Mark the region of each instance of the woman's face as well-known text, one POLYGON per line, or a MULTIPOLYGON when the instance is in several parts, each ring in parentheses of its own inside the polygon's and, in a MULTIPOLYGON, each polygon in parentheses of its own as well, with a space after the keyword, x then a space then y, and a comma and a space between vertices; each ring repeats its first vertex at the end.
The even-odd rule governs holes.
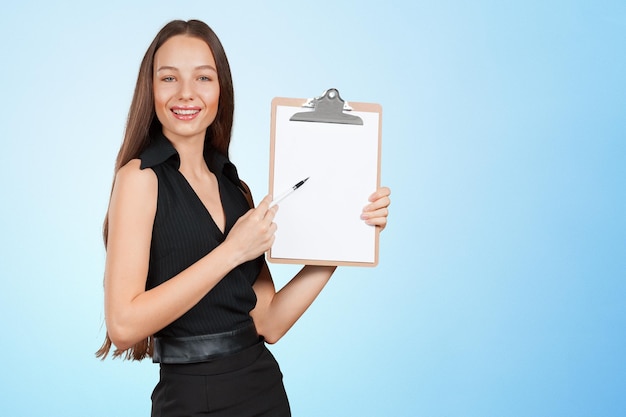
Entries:
POLYGON ((209 47, 202 39, 181 35, 177 35, 167 40, 157 51, 155 55, 153 74, 153 81, 155 108, 156 114, 163 127, 163 134, 173 141, 185 139, 204 139, 206 129, 214 121, 218 109, 220 88, 215 60, 209 47))

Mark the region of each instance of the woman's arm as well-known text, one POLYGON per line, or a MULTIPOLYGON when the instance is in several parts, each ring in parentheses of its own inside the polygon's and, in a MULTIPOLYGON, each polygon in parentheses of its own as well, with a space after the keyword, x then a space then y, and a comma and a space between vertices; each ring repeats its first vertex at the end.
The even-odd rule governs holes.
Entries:
POLYGON ((109 227, 105 273, 105 315, 108 334, 117 348, 123 350, 153 334, 184 314, 196 304, 231 270, 245 261, 256 258, 270 247, 274 237, 275 226, 272 222, 276 210, 269 208, 270 198, 264 199, 257 209, 251 210, 238 220, 225 242, 179 274, 149 291, 145 290, 148 269, 152 229, 156 208, 158 185, 156 176, 152 170, 139 170, 139 160, 133 160, 117 173, 108 213, 109 227))
POLYGON ((256 307, 250 313, 254 321, 258 333, 264 337, 267 342, 271 344, 277 342, 295 323, 312 303, 319 294, 329 280, 336 268, 332 266, 304 266, 293 279, 277 293, 268 267, 265 262, 263 268, 253 287, 257 297, 256 307))
MULTIPOLYGON (((263 268, 253 287, 257 297, 257 305, 251 314, 258 332, 265 338, 268 343, 275 343, 288 331, 309 307, 325 286, 336 269, 336 266, 304 266, 293 279, 286 284, 280 291, 276 292, 275 287, 268 267, 265 262, 263 268)), ((386 187, 382 187, 369 197, 370 203, 363 210, 361 218, 368 224, 384 229, 387 223, 390 189, 386 187)))

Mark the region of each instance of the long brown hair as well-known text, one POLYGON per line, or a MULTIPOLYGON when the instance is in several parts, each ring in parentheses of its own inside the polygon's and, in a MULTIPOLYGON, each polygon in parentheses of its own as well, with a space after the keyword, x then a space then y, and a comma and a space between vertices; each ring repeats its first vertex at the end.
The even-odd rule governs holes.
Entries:
MULTIPOLYGON (((171 36, 186 35, 204 40, 211 50, 216 63, 220 90, 218 109, 215 120, 207 129, 205 136, 205 153, 209 148, 228 156, 234 111, 234 92, 230 68, 225 51, 218 37, 208 25, 198 20, 174 20, 165 25, 158 33, 147 50, 141 63, 134 93, 130 108, 123 142, 116 158, 115 173, 132 159, 138 158, 143 150, 149 145, 151 137, 162 129, 161 124, 156 116, 154 98, 153 82, 154 60, 157 51, 171 36)), ((140 360, 152 355, 153 347, 153 339, 149 337, 126 350, 114 349, 113 357, 123 356, 127 359, 140 360)), ((112 343, 107 332, 104 343, 96 353, 97 357, 104 359, 112 348, 112 343)), ((108 239, 108 213, 106 214, 103 227, 103 236, 106 247, 108 239)))

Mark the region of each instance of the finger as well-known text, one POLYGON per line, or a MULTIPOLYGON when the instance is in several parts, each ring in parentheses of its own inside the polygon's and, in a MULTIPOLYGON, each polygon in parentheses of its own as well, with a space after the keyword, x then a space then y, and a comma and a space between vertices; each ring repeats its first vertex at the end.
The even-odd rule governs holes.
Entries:
POLYGON ((381 227, 381 229, 385 227, 387 223, 387 217, 374 217, 364 221, 367 225, 381 227))
POLYGON ((257 208, 259 208, 263 207, 263 212, 267 211, 272 201, 272 196, 273 195, 269 194, 265 196, 258 205, 257 208))
POLYGON ((387 207, 384 207, 379 209, 371 211, 364 211, 361 215, 361 219, 366 220, 366 221, 378 218, 387 218, 389 212, 387 207))
POLYGON ((256 214, 255 219, 260 220, 264 219, 267 213, 270 204, 272 200, 272 196, 268 194, 263 198, 254 210, 255 214, 256 214))
POLYGON ((280 207, 276 204, 272 204, 273 197, 270 195, 267 196, 269 202, 268 207, 264 215, 264 219, 268 221, 268 222, 272 222, 279 208, 280 207))
POLYGON ((371 203, 381 198, 390 196, 391 192, 390 188, 386 187, 379 187, 373 194, 372 193, 368 199, 371 203))
POLYGON ((271 206, 265 213, 262 219, 261 220, 268 226, 273 223, 276 213, 279 209, 275 206, 271 206))
POLYGON ((267 212, 266 217, 270 219, 269 220, 273 221, 277 212, 279 209, 280 208, 276 205, 275 205, 271 207, 270 207, 267 212))
POLYGON ((273 244, 275 240, 275 236, 273 234, 272 236, 268 243, 266 251, 270 250, 273 245, 273 244))
POLYGON ((389 197, 382 197, 365 206, 363 209, 363 212, 368 212, 388 207, 391 203, 391 201, 389 197))
POLYGON ((264 237, 263 246, 265 247, 265 251, 268 250, 272 246, 275 239, 275 234, 277 227, 276 223, 271 222, 265 230, 264 233, 264 237))

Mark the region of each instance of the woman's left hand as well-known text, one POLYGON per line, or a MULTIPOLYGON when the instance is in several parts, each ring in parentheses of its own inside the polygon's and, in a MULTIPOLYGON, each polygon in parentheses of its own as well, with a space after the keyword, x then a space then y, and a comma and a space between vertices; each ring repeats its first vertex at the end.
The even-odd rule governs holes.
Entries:
POLYGON ((373 225, 378 227, 382 230, 385 228, 389 211, 388 208, 390 204, 390 196, 391 192, 388 187, 381 187, 369 197, 370 204, 364 207, 361 217, 367 225, 373 225))

